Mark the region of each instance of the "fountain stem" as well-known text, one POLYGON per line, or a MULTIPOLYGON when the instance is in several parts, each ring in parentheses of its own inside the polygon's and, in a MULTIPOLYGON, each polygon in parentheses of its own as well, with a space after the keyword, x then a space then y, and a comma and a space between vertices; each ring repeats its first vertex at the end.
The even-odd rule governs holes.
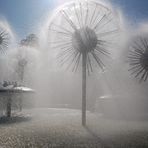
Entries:
POLYGON ((82 55, 82 125, 85 126, 86 124, 86 60, 87 56, 86 52, 83 52, 82 55))
POLYGON ((7 117, 11 117, 11 102, 12 104, 11 94, 8 98, 7 103, 7 117))

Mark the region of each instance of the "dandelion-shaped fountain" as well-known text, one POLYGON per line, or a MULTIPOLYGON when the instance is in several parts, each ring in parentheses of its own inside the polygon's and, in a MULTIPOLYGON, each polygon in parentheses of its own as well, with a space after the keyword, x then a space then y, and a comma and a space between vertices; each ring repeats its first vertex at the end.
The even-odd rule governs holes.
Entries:
POLYGON ((86 124, 86 81, 87 73, 93 72, 94 66, 99 66, 103 71, 105 66, 103 61, 105 57, 110 57, 110 53, 108 50, 109 44, 114 40, 113 36, 119 32, 119 28, 117 20, 113 13, 110 9, 99 3, 95 1, 83 1, 81 2, 73 2, 66 4, 58 9, 56 13, 53 17, 50 23, 49 28, 51 37, 52 35, 50 44, 52 48, 60 49, 59 53, 56 58, 59 60, 61 65, 67 64, 67 68, 72 68, 72 71, 77 71, 81 60, 82 66, 82 125, 85 126, 86 124))
POLYGON ((4 52, 8 47, 9 41, 9 35, 4 29, 0 27, 0 51, 4 52))
POLYGON ((144 36, 140 36, 138 37, 137 37, 135 41, 132 43, 129 53, 128 57, 129 61, 130 69, 128 70, 132 72, 130 73, 133 75, 135 75, 135 77, 140 79, 140 83, 142 81, 146 81, 148 77, 148 38, 144 36))

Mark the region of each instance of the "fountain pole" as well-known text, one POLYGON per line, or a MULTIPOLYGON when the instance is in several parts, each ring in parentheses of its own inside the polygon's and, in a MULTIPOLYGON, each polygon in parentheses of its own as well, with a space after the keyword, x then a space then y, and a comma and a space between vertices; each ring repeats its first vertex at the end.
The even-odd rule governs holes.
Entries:
POLYGON ((7 114, 6 112, 7 116, 7 117, 11 117, 11 104, 12 100, 11 95, 10 95, 7 100, 7 114))
POLYGON ((82 54, 82 125, 85 126, 86 124, 86 60, 87 56, 85 50, 82 54))

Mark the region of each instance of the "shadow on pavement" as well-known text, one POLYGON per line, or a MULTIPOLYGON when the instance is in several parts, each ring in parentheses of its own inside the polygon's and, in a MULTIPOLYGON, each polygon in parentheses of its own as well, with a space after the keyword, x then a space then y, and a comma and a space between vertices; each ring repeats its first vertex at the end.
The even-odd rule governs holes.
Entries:
POLYGON ((26 122, 31 120, 31 117, 15 116, 11 116, 13 117, 0 117, 0 125, 3 124, 7 125, 8 124, 18 123, 22 122, 26 122))
POLYGON ((85 127, 84 127, 91 136, 101 145, 101 148, 109 148, 109 147, 104 140, 99 137, 96 133, 91 130, 91 128, 86 125, 85 127))

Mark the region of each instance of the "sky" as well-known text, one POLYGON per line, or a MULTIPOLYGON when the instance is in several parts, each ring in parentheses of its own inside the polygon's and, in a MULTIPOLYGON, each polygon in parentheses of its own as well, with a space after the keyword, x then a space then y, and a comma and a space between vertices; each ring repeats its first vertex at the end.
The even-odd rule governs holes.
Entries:
POLYGON ((144 22, 148 20, 148 0, 111 0, 113 4, 117 5, 122 11, 124 13, 125 17, 126 17, 132 21, 133 23, 137 23, 144 22))
POLYGON ((41 19, 54 7, 54 0, 0 0, 0 16, 5 18, 18 35, 19 36, 24 37, 36 27, 41 19))
MULTIPOLYGON (((55 8, 56 8, 56 4, 55 1, 60 1, 62 2, 64 0, 0 0, 0 16, 4 17, 9 23, 18 35, 19 36, 23 38, 24 37, 30 33, 34 33, 33 31, 34 29, 42 19, 44 17, 51 11, 55 8)), ((134 23, 137 23, 148 20, 148 0, 111 0, 112 3, 120 8, 126 17, 129 18, 130 21, 134 23)))

